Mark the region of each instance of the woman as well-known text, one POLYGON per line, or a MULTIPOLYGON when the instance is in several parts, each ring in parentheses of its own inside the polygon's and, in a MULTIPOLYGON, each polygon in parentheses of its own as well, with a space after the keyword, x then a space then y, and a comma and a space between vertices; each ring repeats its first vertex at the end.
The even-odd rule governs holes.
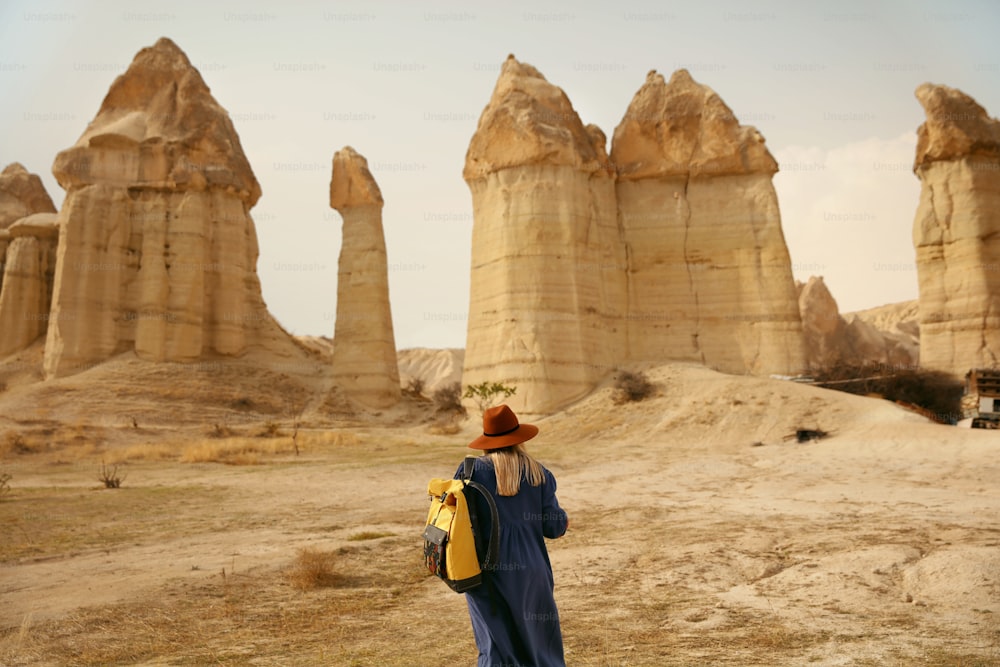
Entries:
MULTIPOLYGON (((568 526, 568 518, 556 499, 556 481, 553 475, 525 451, 522 443, 537 435, 538 427, 521 423, 507 404, 485 410, 483 418, 484 432, 468 446, 486 452, 475 461, 472 478, 487 488, 494 496, 499 516, 499 558, 496 566, 483 573, 483 584, 465 594, 479 654, 478 667, 513 666, 555 667, 565 665, 559 619, 554 597, 554 580, 544 538, 561 538, 568 526)), ((489 535, 490 513, 485 501, 477 494, 471 494, 479 517, 485 518, 480 534, 489 535)), ((460 466, 456 478, 463 472, 460 466)))

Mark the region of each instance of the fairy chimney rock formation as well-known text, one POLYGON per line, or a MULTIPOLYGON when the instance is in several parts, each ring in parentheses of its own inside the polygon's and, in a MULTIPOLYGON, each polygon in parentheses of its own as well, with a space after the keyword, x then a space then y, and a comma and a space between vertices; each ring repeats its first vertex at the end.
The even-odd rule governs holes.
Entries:
POLYGON ((964 92, 941 85, 923 84, 916 89, 916 96, 925 111, 926 121, 919 127, 914 170, 921 183, 921 194, 913 225, 920 303, 920 366, 962 376, 971 368, 1000 364, 1000 121, 989 116, 985 109, 964 92))
POLYGON ((628 252, 629 356, 633 361, 693 360, 726 372, 764 374, 796 374, 806 367, 797 296, 775 192, 771 180, 778 167, 755 128, 740 125, 737 118, 713 90, 694 81, 686 70, 677 70, 668 82, 655 71, 649 73, 614 133, 610 159, 617 169, 617 206, 628 252))
POLYGON ((67 194, 59 215, 61 230, 51 316, 45 352, 46 376, 68 375, 131 348, 144 360, 186 362, 215 354, 235 356, 276 335, 277 325, 265 309, 256 272, 258 251, 255 227, 248 212, 262 194, 227 112, 216 102, 198 71, 171 40, 163 38, 138 53, 128 69, 114 81, 97 114, 74 146, 57 154, 52 171, 67 194))
POLYGON ((52 293, 58 230, 54 205, 38 176, 30 173, 20 164, 13 163, 0 172, 0 358, 24 349, 46 332, 52 293))
POLYGON ((401 396, 397 358, 389 299, 387 256, 382 223, 383 200, 379 187, 370 172, 365 158, 348 146, 334 154, 330 190, 330 206, 339 212, 343 220, 341 248, 338 267, 337 306, 333 348, 332 373, 335 380, 350 398, 370 407, 387 407, 397 403, 401 396))
POLYGON ((616 220, 613 173, 607 161, 604 133, 594 126, 585 126, 562 90, 546 80, 538 70, 509 56, 503 65, 490 101, 482 113, 468 149, 463 173, 473 200, 472 258, 469 314, 463 377, 466 386, 490 380, 518 387, 510 402, 516 411, 529 413, 547 412, 585 394, 612 369, 624 341, 620 310, 625 303, 623 266, 625 259, 616 220))

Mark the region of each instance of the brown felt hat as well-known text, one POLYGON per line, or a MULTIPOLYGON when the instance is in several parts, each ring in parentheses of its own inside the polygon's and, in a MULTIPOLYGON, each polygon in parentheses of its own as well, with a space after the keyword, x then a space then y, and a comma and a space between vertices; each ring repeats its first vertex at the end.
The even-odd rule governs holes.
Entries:
POLYGON ((516 414, 505 404, 485 410, 483 417, 483 434, 469 444, 470 448, 485 450, 499 449, 522 443, 532 438, 538 434, 538 427, 530 424, 519 424, 516 414))

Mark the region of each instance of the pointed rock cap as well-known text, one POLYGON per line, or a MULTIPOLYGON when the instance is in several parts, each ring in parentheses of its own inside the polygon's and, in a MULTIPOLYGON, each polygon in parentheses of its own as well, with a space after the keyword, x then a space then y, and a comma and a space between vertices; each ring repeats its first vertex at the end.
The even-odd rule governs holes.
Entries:
POLYGON ((177 45, 168 38, 161 38, 152 46, 140 50, 127 70, 113 82, 96 116, 75 145, 57 156, 52 170, 61 186, 67 189, 97 182, 107 182, 136 187, 161 188, 171 190, 221 188, 233 190, 251 206, 259 199, 261 191, 228 114, 213 97, 200 74, 177 45), (103 152, 118 153, 114 159, 95 157, 103 152))
POLYGON ((368 168, 367 160, 349 145, 334 154, 330 190, 330 206, 339 211, 343 209, 358 206, 372 205, 383 206, 383 200, 379 187, 368 168))
POLYGON ((529 165, 565 165, 592 172, 607 165, 603 159, 604 147, 595 148, 595 136, 585 128, 569 99, 561 89, 547 81, 537 69, 509 55, 502 67, 491 98, 481 115, 467 152, 463 175, 466 181, 476 180, 503 169, 529 165))
POLYGON ((618 171, 619 178, 636 179, 678 175, 692 176, 759 173, 774 174, 778 169, 777 163, 766 148, 764 139, 754 127, 740 125, 736 116, 712 89, 695 81, 685 69, 678 69, 668 82, 655 70, 649 72, 645 82, 635 95, 613 136, 611 158, 618 171))
POLYGON ((34 213, 55 213, 56 209, 39 176, 31 173, 20 163, 15 162, 7 166, 0 174, 0 229, 6 228, 18 220, 34 213))
POLYGON ((1000 121, 989 116, 984 108, 971 97, 959 90, 942 85, 925 83, 916 88, 915 95, 925 111, 926 121, 919 127, 914 169, 935 161, 956 159, 968 156, 976 156, 994 160, 1000 159, 1000 121))

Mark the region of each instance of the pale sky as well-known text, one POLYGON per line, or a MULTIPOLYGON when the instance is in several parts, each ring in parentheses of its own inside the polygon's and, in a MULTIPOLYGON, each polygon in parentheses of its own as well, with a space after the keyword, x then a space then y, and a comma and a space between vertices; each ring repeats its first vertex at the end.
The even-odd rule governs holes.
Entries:
POLYGON ((1000 114, 1000 3, 990 1, 684 2, 296 2, 181 0, 165 3, 69 0, 3 0, 0 11, 0 167, 16 160, 41 176, 58 207, 65 195, 50 173, 56 153, 74 144, 96 113, 107 90, 140 49, 167 35, 199 69, 217 101, 229 112, 264 194, 252 212, 260 243, 258 270, 267 307, 290 332, 306 335, 333 335, 341 219, 327 204, 332 155, 347 144, 365 156, 386 200, 383 216, 396 347, 464 347, 469 284, 471 197, 461 175, 467 146, 508 52, 534 66, 566 92, 584 123, 597 123, 609 138, 651 68, 668 76, 680 66, 717 92, 744 124, 757 126, 782 169, 774 179, 796 280, 821 274, 844 312, 918 297, 911 231, 920 185, 911 170, 916 130, 924 117, 913 90, 925 80, 958 88, 975 98, 994 117, 1000 114))

